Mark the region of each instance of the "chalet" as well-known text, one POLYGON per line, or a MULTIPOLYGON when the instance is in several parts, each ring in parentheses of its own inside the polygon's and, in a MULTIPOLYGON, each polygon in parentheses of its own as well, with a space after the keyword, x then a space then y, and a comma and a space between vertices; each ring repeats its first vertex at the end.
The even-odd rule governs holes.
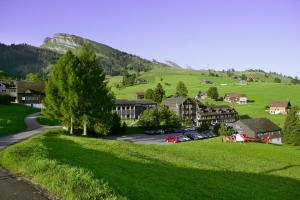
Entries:
POLYGON ((274 101, 270 103, 268 107, 269 107, 268 112, 271 114, 282 114, 286 115, 289 111, 291 108, 291 103, 288 101, 274 101))
POLYGON ((170 108, 170 110, 171 110, 176 113, 176 115, 184 119, 188 119, 195 120, 196 118, 196 114, 197 104, 196 100, 195 100, 191 98, 179 96, 170 96, 164 101, 164 105, 170 108))
POLYGON ((247 104, 247 96, 245 94, 231 93, 226 93, 224 97, 224 101, 227 102, 239 104, 247 104))
POLYGON ((208 93, 206 92, 200 92, 202 93, 198 93, 195 97, 196 100, 204 99, 208 99, 209 97, 208 98, 208 93))
POLYGON ((259 138, 263 139, 269 136, 270 138, 270 143, 281 144, 281 128, 268 119, 264 118, 259 118, 255 119, 246 119, 240 120, 236 122, 233 124, 233 128, 236 132, 240 134, 244 134, 246 137, 255 138, 259 138))
POLYGON ((44 93, 45 87, 45 82, 41 81, 18 81, 4 80, 0 80, 0 94, 8 94, 12 97, 14 102, 40 108, 42 107, 42 101, 45 96, 45 91, 44 93))
POLYGON ((138 119, 144 110, 148 108, 155 108, 157 104, 153 101, 149 100, 130 100, 122 99, 118 99, 114 101, 114 107, 112 111, 113 113, 117 113, 122 120, 133 120, 138 119))
POLYGON ((145 93, 143 92, 137 92, 136 95, 136 99, 144 99, 145 97, 145 93))
POLYGON ((238 118, 238 112, 233 108, 226 105, 214 106, 205 106, 199 105, 197 112, 197 126, 199 126, 204 123, 212 124, 223 123, 231 123, 235 122, 238 118))
POLYGON ((137 78, 139 79, 136 79, 135 83, 138 84, 146 84, 147 82, 147 80, 141 78, 137 78))

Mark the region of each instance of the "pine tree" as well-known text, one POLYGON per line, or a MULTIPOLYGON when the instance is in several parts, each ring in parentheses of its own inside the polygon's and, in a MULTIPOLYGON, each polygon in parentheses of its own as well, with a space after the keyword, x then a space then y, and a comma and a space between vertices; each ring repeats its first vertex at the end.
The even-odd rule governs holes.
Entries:
POLYGON ((216 87, 210 87, 207 92, 208 96, 213 99, 216 100, 218 100, 219 96, 218 91, 216 87))
POLYGON ((154 95, 153 98, 154 96, 154 101, 158 103, 161 103, 165 95, 165 92, 161 84, 159 83, 158 82, 157 86, 154 91, 154 95))
POLYGON ((102 66, 100 66, 96 58, 96 54, 95 54, 86 42, 81 49, 78 57, 80 62, 79 68, 76 72, 76 76, 79 81, 77 88, 79 95, 79 99, 78 103, 80 106, 78 111, 83 129, 83 135, 87 135, 87 127, 94 128, 96 132, 101 132, 104 134, 108 133, 110 126, 110 120, 112 116, 111 112, 113 105, 112 99, 113 101, 114 96, 108 87, 108 83, 105 78, 105 74, 103 70, 102 66))
POLYGON ((145 99, 149 99, 153 100, 154 98, 154 93, 153 89, 147 89, 145 93, 145 99))
POLYGON ((291 144, 300 145, 300 120, 297 114, 298 110, 297 108, 293 107, 289 112, 287 116, 285 121, 284 126, 282 133, 282 138, 284 143, 291 144))
POLYGON ((188 91, 186 85, 181 81, 179 82, 178 83, 176 89, 176 95, 181 96, 182 96, 186 97, 188 93, 188 91))

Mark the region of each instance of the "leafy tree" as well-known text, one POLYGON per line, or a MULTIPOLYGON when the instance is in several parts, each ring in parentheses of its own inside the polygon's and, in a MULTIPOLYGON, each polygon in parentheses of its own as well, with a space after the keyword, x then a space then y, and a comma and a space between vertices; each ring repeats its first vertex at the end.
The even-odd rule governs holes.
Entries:
POLYGON ((213 132, 217 135, 219 135, 219 130, 221 127, 221 125, 220 124, 216 124, 213 129, 213 132))
POLYGON ((113 113, 112 116, 110 131, 110 133, 120 133, 122 130, 121 120, 119 116, 117 115, 119 114, 113 113))
POLYGON ((209 130, 209 125, 206 123, 202 123, 201 126, 196 130, 199 132, 203 132, 209 130))
POLYGON ((159 83, 158 82, 157 86, 154 91, 153 100, 158 103, 161 103, 165 95, 165 92, 161 84, 159 83))
POLYGON ((148 128, 158 128, 160 125, 160 116, 158 108, 152 109, 149 108, 144 111, 140 117, 139 121, 138 123, 142 126, 148 128))
POLYGON ((6 94, 2 95, 1 93, 0 96, 0 104, 10 104, 12 100, 12 97, 10 95, 6 94))
POLYGON ((11 76, 3 71, 1 69, 0 71, 0 79, 4 79, 9 80, 11 79, 11 76))
POLYGON ((244 74, 241 75, 241 80, 247 80, 247 76, 244 74))
POLYGON ((289 112, 287 116, 285 121, 284 126, 282 133, 282 138, 284 143, 291 144, 300 145, 300 120, 298 114, 297 116, 298 109, 295 107, 293 107, 289 112))
POLYGON ((230 133, 224 125, 223 122, 220 126, 219 130, 218 131, 218 135, 224 136, 228 136, 229 134, 230 133))
POLYGON ((76 71, 76 80, 78 80, 78 84, 76 85, 76 89, 78 93, 78 104, 80 105, 78 111, 83 129, 83 135, 87 135, 87 128, 92 128, 98 133, 106 134, 109 132, 110 124, 109 120, 112 116, 111 111, 113 106, 113 102, 114 96, 109 87, 108 88, 108 83, 105 78, 105 74, 101 65, 97 62, 96 55, 86 42, 82 47, 78 56, 80 63, 78 68, 76 71))
POLYGON ((176 95, 181 96, 182 96, 186 97, 188 93, 188 91, 186 85, 181 81, 179 82, 178 83, 176 89, 176 95))
POLYGON ((26 80, 33 81, 41 80, 41 77, 36 73, 28 73, 26 76, 26 80))
POLYGON ((274 83, 281 83, 281 79, 277 77, 274 79, 274 83))
POLYGON ((125 72, 125 74, 123 76, 122 84, 125 86, 133 86, 135 83, 137 75, 135 74, 130 74, 127 72, 125 72))
POLYGON ((147 89, 145 93, 145 99, 149 99, 153 100, 154 98, 154 90, 152 89, 147 89))
POLYGON ((216 87, 211 87, 208 89, 208 93, 207 93, 209 97, 215 100, 218 100, 219 96, 218 91, 216 87))

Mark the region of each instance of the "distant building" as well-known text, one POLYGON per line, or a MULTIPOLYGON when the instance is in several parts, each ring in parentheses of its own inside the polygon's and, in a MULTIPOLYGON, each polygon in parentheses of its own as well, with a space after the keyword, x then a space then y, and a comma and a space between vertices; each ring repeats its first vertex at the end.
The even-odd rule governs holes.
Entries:
POLYGON ((200 97, 198 98, 203 99, 208 99, 209 98, 208 93, 206 90, 205 92, 201 92, 200 97))
POLYGON ((238 118, 238 113, 235 109, 231 107, 226 105, 214 106, 201 106, 201 104, 198 108, 197 113, 197 126, 199 126, 204 123, 212 124, 223 123, 231 123, 235 122, 238 118))
POLYGON ((147 80, 141 78, 137 78, 139 79, 136 79, 135 83, 138 84, 146 84, 147 82, 147 80))
POLYGON ((214 82, 207 80, 202 80, 201 83, 206 84, 212 84, 214 82))
POLYGON ((136 99, 144 99, 145 97, 145 93, 143 92, 137 92, 136 95, 136 99))
POLYGON ((24 81, 4 80, 0 80, 0 94, 7 94, 11 96, 14 102, 40 108, 42 107, 42 100, 44 99, 45 95, 45 82, 43 81, 24 81))
POLYGON ((236 122, 233 124, 233 128, 236 132, 240 134, 244 134, 246 137, 253 138, 259 138, 263 139, 269 136, 270 136, 270 143, 281 144, 281 128, 268 119, 264 118, 259 118, 255 119, 246 119, 240 120, 236 122))
POLYGON ((196 100, 195 100, 191 98, 179 96, 170 96, 164 101, 164 105, 169 107, 170 109, 171 110, 176 113, 176 115, 184 119, 188 119, 195 120, 196 118, 196 110, 197 104, 196 100))
POLYGON ((133 120, 138 119, 145 109, 150 108, 155 108, 157 104, 153 101, 149 100, 130 100, 122 99, 118 99, 114 101, 114 107, 112 111, 113 113, 117 113, 122 120, 133 120))
POLYGON ((282 114, 286 115, 289 111, 291 108, 291 103, 288 101, 274 101, 269 104, 269 110, 268 110, 270 114, 282 114))
POLYGON ((239 104, 247 104, 247 96, 245 94, 231 93, 226 93, 224 97, 224 101, 227 102, 239 104))

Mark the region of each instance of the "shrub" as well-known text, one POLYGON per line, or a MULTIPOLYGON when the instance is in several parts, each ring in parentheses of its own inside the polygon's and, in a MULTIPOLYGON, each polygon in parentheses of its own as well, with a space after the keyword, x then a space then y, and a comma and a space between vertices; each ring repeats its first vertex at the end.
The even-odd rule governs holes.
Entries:
POLYGON ((0 104, 10 104, 12 100, 12 97, 10 95, 4 94, 6 95, 0 95, 0 104))

